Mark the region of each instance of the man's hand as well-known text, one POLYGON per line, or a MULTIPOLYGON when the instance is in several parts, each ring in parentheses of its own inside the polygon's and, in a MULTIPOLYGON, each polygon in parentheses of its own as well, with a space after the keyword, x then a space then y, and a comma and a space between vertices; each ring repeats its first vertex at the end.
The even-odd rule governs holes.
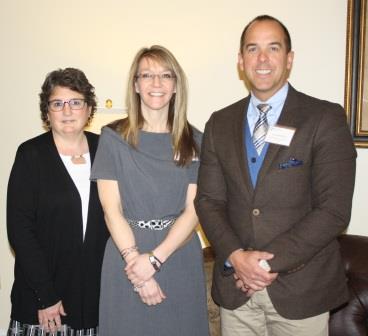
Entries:
POLYGON ((255 292, 256 291, 250 288, 247 285, 246 286, 242 280, 240 280, 236 274, 235 272, 233 275, 233 276, 236 282, 236 287, 242 291, 246 296, 251 297, 255 292))
POLYGON ((237 282, 237 287, 245 291, 250 293, 249 289, 253 291, 258 291, 263 289, 271 284, 275 280, 278 275, 277 273, 272 273, 267 271, 263 268, 259 264, 261 260, 269 260, 273 258, 273 254, 267 252, 257 251, 252 251, 236 250, 229 256, 229 260, 233 267, 234 267, 235 273, 234 277, 237 282))

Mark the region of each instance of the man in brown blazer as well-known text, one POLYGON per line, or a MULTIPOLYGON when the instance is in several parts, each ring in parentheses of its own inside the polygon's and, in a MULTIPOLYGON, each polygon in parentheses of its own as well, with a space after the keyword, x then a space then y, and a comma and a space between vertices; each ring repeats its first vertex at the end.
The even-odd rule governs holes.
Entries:
POLYGON ((238 64, 249 85, 251 95, 213 114, 206 125, 202 147, 197 198, 195 204, 200 221, 216 255, 212 293, 215 302, 221 306, 222 335, 328 336, 328 312, 347 301, 348 295, 336 237, 344 231, 349 223, 354 185, 356 152, 347 126, 344 111, 339 105, 311 97, 295 90, 287 81, 293 60, 290 36, 285 26, 275 18, 264 15, 254 19, 245 28, 242 35, 238 64))

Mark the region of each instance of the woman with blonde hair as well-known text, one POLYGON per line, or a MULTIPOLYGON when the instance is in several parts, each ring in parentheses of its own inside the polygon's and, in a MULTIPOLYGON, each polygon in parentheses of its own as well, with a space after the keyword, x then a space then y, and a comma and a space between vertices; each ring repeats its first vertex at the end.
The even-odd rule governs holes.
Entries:
POLYGON ((208 335, 207 309, 201 247, 198 237, 194 231, 198 221, 193 204, 197 186, 198 161, 201 133, 189 124, 186 117, 187 103, 187 90, 185 74, 171 52, 159 45, 142 49, 136 55, 131 67, 128 84, 127 101, 128 117, 103 128, 92 172, 92 178, 97 180, 100 199, 104 210, 106 222, 112 238, 108 241, 104 258, 101 284, 100 335, 118 335, 203 336, 208 335))

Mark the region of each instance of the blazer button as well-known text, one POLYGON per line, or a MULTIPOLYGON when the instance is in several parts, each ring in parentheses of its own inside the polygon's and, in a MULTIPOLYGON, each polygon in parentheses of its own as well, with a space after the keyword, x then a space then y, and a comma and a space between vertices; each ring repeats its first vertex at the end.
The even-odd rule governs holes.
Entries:
POLYGON ((257 209, 253 209, 252 214, 255 216, 259 216, 260 214, 260 210, 256 208, 257 209))

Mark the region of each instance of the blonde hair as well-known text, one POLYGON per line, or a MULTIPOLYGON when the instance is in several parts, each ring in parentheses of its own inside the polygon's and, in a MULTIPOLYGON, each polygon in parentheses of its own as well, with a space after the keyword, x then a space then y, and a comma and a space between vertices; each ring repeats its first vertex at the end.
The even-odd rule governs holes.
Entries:
POLYGON ((174 155, 177 165, 182 166, 189 164, 194 156, 198 156, 199 151, 193 137, 193 130, 187 119, 187 101, 188 97, 187 82, 185 74, 175 57, 168 49, 158 45, 154 45, 148 48, 143 48, 139 50, 134 59, 130 69, 127 89, 126 104, 128 112, 128 118, 112 125, 113 128, 121 133, 122 136, 131 146, 136 147, 139 141, 139 129, 143 128, 144 120, 141 109, 141 101, 140 96, 135 89, 139 65, 142 59, 146 58, 166 67, 175 75, 176 81, 176 91, 173 95, 169 103, 168 120, 168 126, 171 133, 174 151, 174 155))

